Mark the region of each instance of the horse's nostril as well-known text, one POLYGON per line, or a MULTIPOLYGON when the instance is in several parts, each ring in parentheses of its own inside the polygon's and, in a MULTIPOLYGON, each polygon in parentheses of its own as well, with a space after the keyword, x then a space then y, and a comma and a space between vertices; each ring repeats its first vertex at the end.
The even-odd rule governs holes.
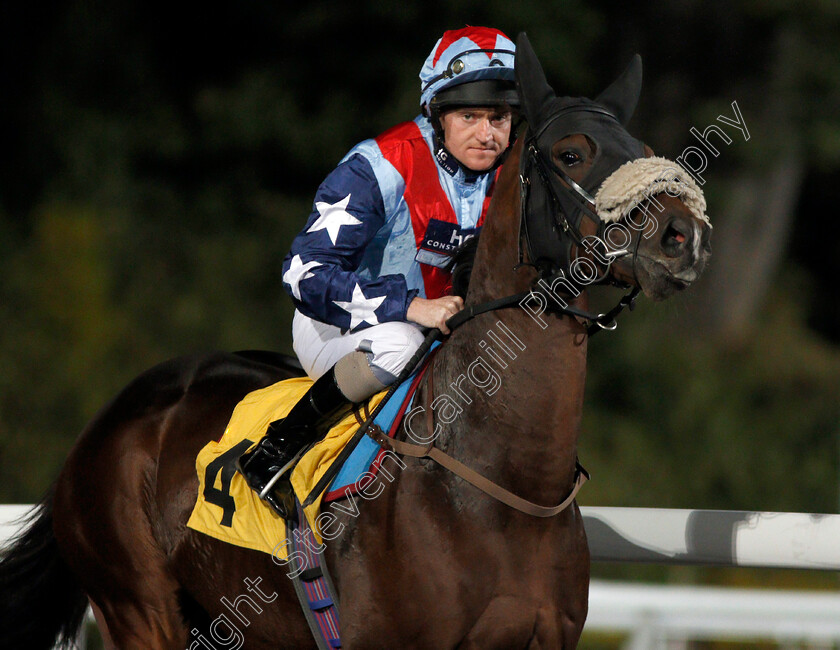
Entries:
POLYGON ((676 243, 679 247, 686 241, 687 237, 686 235, 671 224, 669 224, 665 231, 663 239, 663 244, 671 244, 676 243))

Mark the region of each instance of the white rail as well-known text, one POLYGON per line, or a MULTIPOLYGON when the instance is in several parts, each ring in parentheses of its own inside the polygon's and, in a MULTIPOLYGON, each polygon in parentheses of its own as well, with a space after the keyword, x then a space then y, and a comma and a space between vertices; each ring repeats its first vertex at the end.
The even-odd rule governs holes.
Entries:
POLYGON ((31 510, 32 505, 0 505, 0 549, 4 548, 9 540, 16 534, 19 529, 19 520, 31 510))
POLYGON ((840 570, 840 515, 735 511, 679 510, 640 508, 583 507, 582 511, 593 561, 625 562, 803 569, 840 570))
MULTIPOLYGON (((738 511, 684 510, 643 508, 581 507, 593 561, 779 568, 833 570, 840 570, 840 515, 738 511)), ((18 529, 16 521, 30 510, 30 505, 0 505, 0 549, 18 529)))

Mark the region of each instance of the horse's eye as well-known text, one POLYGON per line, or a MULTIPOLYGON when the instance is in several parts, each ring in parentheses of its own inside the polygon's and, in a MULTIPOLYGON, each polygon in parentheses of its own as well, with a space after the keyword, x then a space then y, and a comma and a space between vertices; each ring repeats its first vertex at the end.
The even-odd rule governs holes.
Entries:
POLYGON ((558 157, 560 162, 567 166, 572 166, 582 161, 581 156, 577 153, 571 150, 567 150, 560 153, 558 157))

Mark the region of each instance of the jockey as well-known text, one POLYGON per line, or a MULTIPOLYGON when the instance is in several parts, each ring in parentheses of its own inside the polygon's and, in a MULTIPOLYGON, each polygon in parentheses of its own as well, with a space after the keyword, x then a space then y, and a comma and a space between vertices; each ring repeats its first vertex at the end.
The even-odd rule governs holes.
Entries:
POLYGON ((284 419, 271 423, 266 436, 236 463, 250 486, 285 517, 288 509, 288 472, 308 445, 318 440, 354 407, 393 382, 424 340, 424 328, 436 327, 447 335, 446 320, 463 308, 462 298, 448 294, 450 257, 459 243, 476 234, 484 220, 498 169, 510 144, 512 112, 519 104, 514 82, 514 43, 496 28, 470 27, 444 32, 420 70, 422 115, 355 146, 319 187, 308 223, 295 239, 283 265, 283 284, 297 306, 293 322, 293 347, 306 372, 316 382, 284 419))

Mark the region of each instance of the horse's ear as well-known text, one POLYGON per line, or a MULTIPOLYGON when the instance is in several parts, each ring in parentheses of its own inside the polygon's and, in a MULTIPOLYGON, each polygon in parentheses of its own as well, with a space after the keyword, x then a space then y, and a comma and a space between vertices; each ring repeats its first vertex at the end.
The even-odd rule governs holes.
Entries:
POLYGON ((547 81, 541 66, 525 32, 521 32, 517 37, 515 61, 515 73, 516 83, 525 116, 533 130, 540 122, 544 107, 555 98, 555 93, 547 81))
POLYGON ((605 90, 594 100, 615 114, 621 124, 626 126, 634 112, 641 92, 642 80, 642 60, 640 55, 636 54, 622 74, 605 90))

